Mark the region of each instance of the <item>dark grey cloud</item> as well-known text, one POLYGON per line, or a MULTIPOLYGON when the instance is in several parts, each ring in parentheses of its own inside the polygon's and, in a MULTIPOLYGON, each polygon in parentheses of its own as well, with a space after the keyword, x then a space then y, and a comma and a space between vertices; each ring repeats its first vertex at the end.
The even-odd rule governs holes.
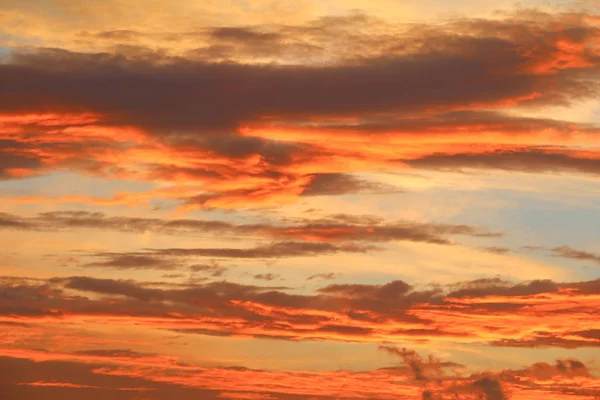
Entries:
MULTIPOLYGON (((43 212, 34 217, 25 217, 13 214, 0 213, 0 228, 14 228, 45 231, 62 230, 94 229, 141 233, 146 231, 174 235, 226 234, 231 237, 236 235, 249 237, 262 236, 284 239, 296 239, 310 241, 351 241, 380 242, 400 240, 446 244, 451 243, 447 236, 454 235, 464 235, 476 237, 501 237, 501 233, 474 226, 415 222, 411 221, 386 221, 378 217, 340 214, 319 218, 293 220, 291 224, 272 223, 238 224, 215 220, 143 218, 111 216, 98 212, 72 211, 43 212)), ((333 245, 316 243, 313 248, 318 252, 318 248, 333 249, 333 245)), ((297 246, 278 244, 278 248, 297 246)))
MULTIPOLYGON (((115 44, 103 53, 80 53, 59 49, 14 50, 0 68, 0 113, 75 112, 88 111, 101 115, 105 126, 131 125, 145 128, 151 138, 173 150, 194 149, 234 160, 246 157, 261 158, 261 171, 237 171, 229 165, 186 167, 149 162, 147 180, 172 180, 183 175, 188 179, 225 179, 243 175, 293 179, 293 165, 318 155, 325 161, 336 154, 317 145, 292 144, 240 135, 240 128, 256 123, 319 129, 325 127, 334 135, 349 130, 369 136, 393 130, 394 134, 440 135, 466 131, 501 131, 505 134, 536 135, 547 128, 561 134, 598 132, 591 124, 574 127, 566 121, 520 117, 507 113, 483 110, 513 105, 520 108, 570 104, 597 95, 600 58, 595 48, 598 32, 585 13, 553 14, 536 11, 492 19, 465 18, 437 24, 406 25, 391 24, 363 15, 324 17, 301 26, 204 27, 191 32, 141 32, 123 29, 101 32, 82 32, 78 39, 115 44), (143 48, 136 41, 148 37, 170 43, 198 39, 200 47, 179 56, 168 56, 166 51, 143 48), (559 61, 566 42, 582 48, 580 66, 559 61), (352 117, 353 123, 336 122, 352 117)), ((90 138, 83 144, 70 140, 48 143, 43 139, 52 131, 38 124, 27 125, 27 141, 3 140, 0 144, 0 179, 19 177, 14 168, 40 174, 58 168, 114 175, 119 168, 94 159, 90 147, 118 151, 125 145, 90 138), (54 155, 61 162, 47 163, 54 155)), ((434 154, 414 160, 402 160, 416 168, 450 169, 481 168, 529 171, 598 173, 597 161, 567 154, 525 149, 521 152, 469 154, 434 154)), ((323 173, 316 176, 303 195, 387 192, 390 188, 342 174, 323 173)), ((181 200, 202 205, 209 199, 226 195, 219 192, 181 200)), ((229 194, 252 197, 257 190, 229 194)))
MULTIPOLYGON (((530 311, 542 298, 552 296, 558 288, 570 291, 573 300, 564 307, 545 310, 546 316, 562 318, 573 314, 590 313, 589 307, 585 308, 585 294, 600 293, 597 281, 563 283, 540 281, 512 284, 502 281, 485 282, 481 280, 452 285, 435 285, 422 288, 414 287, 400 280, 378 285, 358 284, 334 284, 323 287, 311 294, 295 294, 288 287, 248 285, 224 281, 174 284, 76 276, 33 281, 4 276, 0 282, 0 314, 13 317, 20 316, 24 322, 31 316, 61 317, 69 315, 104 316, 108 315, 125 316, 132 318, 158 317, 164 321, 164 329, 171 329, 184 333, 235 335, 249 327, 261 337, 274 337, 290 340, 317 340, 330 337, 333 332, 339 340, 356 341, 370 335, 376 336, 381 326, 411 323, 412 329, 400 329, 391 333, 417 340, 428 340, 432 337, 462 338, 472 336, 476 339, 479 328, 492 332, 506 327, 493 322, 482 328, 477 323, 473 333, 468 328, 462 331, 448 321, 458 312, 468 326, 470 318, 486 314, 511 315, 522 323, 530 317, 530 311), (182 317, 184 321, 198 320, 197 326, 182 327, 178 322, 182 317), (486 301, 486 296, 504 296, 504 302, 486 301), (419 317, 420 312, 433 312, 437 317, 430 319, 419 317), (210 319, 210 328, 201 326, 204 319, 210 319), (301 310, 327 311, 324 313, 306 313, 301 310), (327 316, 331 313, 338 314, 340 319, 327 316), (466 302, 456 302, 467 297, 472 299, 466 302), (272 311, 264 314, 263 306, 272 311)), ((528 331, 527 337, 490 340, 490 345, 508 347, 554 347, 565 348, 600 347, 600 336, 591 325, 587 330, 569 328, 565 331, 544 332, 542 328, 528 331)))
MULTIPOLYGON (((35 174, 42 169, 42 159, 38 156, 34 155, 27 151, 29 146, 27 144, 17 140, 5 139, 0 139, 0 180, 11 179, 19 176, 19 174, 14 172, 14 170, 21 170, 35 174)), ((0 122, 0 128, 1 130, 4 124, 0 122)))
POLYGON ((499 296, 525 296, 546 293, 556 293, 559 289, 560 285, 550 280, 535 280, 528 282, 515 284, 510 282, 505 281, 499 278, 484 278, 466 282, 451 286, 453 290, 448 293, 448 297, 469 297, 490 296, 494 295, 499 296))
POLYGON ((393 223, 385 223, 373 224, 363 223, 347 224, 326 220, 321 221, 317 220, 299 227, 290 227, 274 228, 269 231, 275 237, 307 238, 311 240, 332 241, 355 241, 374 242, 405 241, 422 242, 448 245, 453 243, 447 236, 456 235, 463 235, 487 238, 500 237, 504 234, 497 232, 492 232, 482 228, 465 225, 437 224, 420 223, 409 221, 404 221, 393 223))
POLYGON ((554 257, 585 261, 590 261, 600 265, 600 255, 592 252, 578 249, 565 245, 562 246, 551 247, 539 246, 524 246, 523 248, 528 251, 545 251, 554 257))
POLYGON ((169 273, 161 275, 161 278, 169 279, 173 279, 184 278, 185 276, 184 274, 178 273, 169 273))
POLYGON ((550 332, 541 331, 533 333, 529 339, 504 339, 490 342, 489 344, 493 346, 502 347, 527 348, 552 348, 573 349, 591 347, 598 347, 600 343, 596 340, 592 341, 583 339, 575 338, 570 339, 557 336, 550 332))
MULTIPOLYGON (((107 349, 103 350, 89 350, 68 354, 73 357, 73 361, 35 361, 25 358, 0 357, 0 369, 4 371, 0 379, 0 393, 11 399, 51 399, 58 398, 68 400, 80 399, 82 395, 92 400, 100 400, 109 397, 118 400, 128 400, 141 397, 159 400, 175 398, 186 400, 198 399, 215 400, 225 398, 222 384, 186 385, 187 380, 204 373, 212 374, 216 377, 229 376, 234 383, 249 377, 260 378, 262 373, 271 374, 271 372, 238 366, 203 368, 187 364, 183 370, 170 369, 163 366, 152 366, 136 368, 121 368, 117 358, 140 358, 153 355, 139 353, 126 349, 107 349), (36 382, 72 384, 76 387, 35 386, 36 382), (175 378, 176 384, 156 378, 156 373, 175 378), (86 360, 86 356, 94 357, 94 361, 86 360)), ((599 395, 596 388, 582 388, 572 382, 579 379, 586 383, 595 384, 595 380, 581 361, 573 358, 557 360, 553 363, 540 362, 518 369, 493 372, 477 372, 470 375, 459 375, 450 371, 465 367, 451 361, 441 361, 433 357, 424 357, 412 350, 388 346, 382 348, 401 360, 402 365, 372 371, 378 374, 386 373, 393 379, 396 374, 404 379, 417 371, 425 378, 412 383, 421 388, 421 399, 437 399, 471 397, 475 395, 484 400, 504 400, 508 398, 502 386, 506 383, 518 385, 520 394, 533 390, 542 390, 550 396, 572 395, 589 396, 599 395), (540 384, 533 379, 554 381, 550 387, 540 384), (426 378, 436 378, 431 382, 427 382, 426 378)), ((306 390, 304 395, 281 392, 271 388, 263 393, 258 385, 242 392, 232 389, 227 392, 250 398, 265 397, 280 400, 301 400, 306 398, 310 388, 298 387, 306 390)), ((325 395, 317 392, 309 398, 317 400, 332 400, 335 396, 325 395)), ((343 371, 348 375, 368 376, 370 371, 357 372, 343 371)), ((291 371, 282 371, 282 380, 288 372, 292 380, 298 377, 298 373, 291 371)), ((301 378, 311 378, 305 372, 301 378)), ((367 390, 361 393, 371 393, 367 390)))
POLYGON ((317 290, 321 293, 337 296, 362 297, 378 297, 399 296, 403 296, 412 289, 411 285, 399 280, 382 285, 354 284, 332 284, 319 289, 317 290))
POLYGON ((511 251, 509 248, 496 246, 490 246, 486 247, 483 247, 482 250, 493 253, 498 254, 505 254, 510 252, 511 251))
POLYGON ((566 135, 577 133, 583 133, 594 134, 598 132, 598 125, 593 123, 574 123, 557 119, 529 117, 521 116, 501 111, 477 110, 460 110, 458 111, 442 111, 435 113, 412 113, 388 115, 371 115, 355 118, 350 122, 330 122, 321 126, 302 119, 289 119, 285 121, 277 121, 275 126, 288 127, 296 127, 300 126, 307 131, 317 131, 324 128, 335 134, 342 135, 348 131, 371 135, 376 140, 378 134, 392 134, 396 137, 440 136, 462 134, 466 131, 472 134, 481 133, 501 133, 505 135, 514 137, 538 134, 540 131, 549 130, 566 135))
POLYGON ((576 260, 591 261, 597 264, 600 264, 600 255, 590 252, 575 249, 568 246, 561 246, 550 249, 554 256, 558 257, 574 259, 576 260))
POLYGON ((96 261, 84 264, 83 267, 105 268, 118 269, 146 269, 169 270, 177 269, 180 265, 176 260, 170 259, 169 260, 147 255, 135 254, 103 254, 99 256, 104 260, 100 261, 96 261))
MULTIPOLYGON (((392 34, 385 40, 372 29, 375 22, 353 17, 336 19, 336 25, 352 25, 352 47, 342 52, 338 62, 327 65, 257 65, 226 62, 195 61, 177 57, 166 58, 159 54, 136 58, 130 55, 103 53, 93 54, 75 53, 57 49, 42 49, 26 52, 16 52, 9 63, 1 65, 0 89, 4 95, 0 100, 0 109, 8 112, 41 109, 58 111, 87 109, 106 115, 115 122, 141 125, 166 133, 184 129, 192 132, 235 129, 241 122, 259 119, 263 116, 303 116, 356 115, 386 112, 419 111, 499 102, 538 94, 531 104, 560 104, 593 95, 597 76, 595 68, 563 69, 560 74, 537 74, 531 65, 541 64, 557 52, 559 39, 585 44, 596 36, 596 28, 587 23, 585 15, 573 16, 541 14, 534 16, 524 14, 518 22, 510 18, 493 20, 473 19, 458 20, 444 26, 416 26, 396 37, 392 34), (381 43, 373 54, 363 56, 361 43, 381 43), (523 49, 537 49, 535 55, 523 49), (556 23, 564 25, 557 31, 556 23)), ((212 30, 213 45, 239 50, 242 46, 258 54, 273 47, 287 28, 280 27, 281 33, 231 27, 220 27, 212 30)), ((297 36, 303 30, 319 40, 330 40, 332 29, 322 22, 294 30, 297 36)), ((589 51, 582 56, 593 64, 599 59, 595 52, 589 51)))
MULTIPOLYGON (((83 397, 90 400, 103 400, 108 397, 115 400, 130 400, 141 396, 159 400, 175 398, 186 400, 195 400, 199 398, 210 400, 219 400, 221 391, 158 382, 138 377, 113 375, 97 373, 99 369, 111 367, 109 354, 107 350, 107 363, 87 363, 64 361, 47 361, 37 362, 22 358, 0 357, 0 370, 4 371, 0 379, 0 393, 8 399, 54 399, 77 400, 83 397), (58 387, 27 385, 36 382, 51 382, 87 386, 83 388, 58 387)), ((292 400, 301 400, 294 396, 285 397, 281 399, 292 400)), ((102 354, 92 354, 97 357, 102 354)))
POLYGON ((486 377, 476 381, 471 384, 475 389, 479 389, 483 394, 485 400, 507 400, 508 398, 504 391, 500 382, 496 379, 490 377, 486 377))
POLYGON ((418 354, 415 350, 386 345, 380 345, 379 349, 386 352, 391 355, 399 358, 408 369, 415 380, 420 381, 425 381, 437 378, 442 378, 446 373, 446 368, 461 368, 465 366, 452 362, 442 362, 438 359, 432 356, 425 358, 418 354))
POLYGON ((12 214, 4 213, 0 213, 0 228, 5 229, 18 229, 27 230, 34 229, 35 225, 29 222, 25 219, 12 214))
POLYGON ((99 357, 113 357, 134 358, 138 358, 150 356, 156 356, 158 353, 143 353, 131 350, 132 349, 94 349, 92 350, 82 350, 74 352, 75 354, 96 356, 99 357))
POLYGON ((34 229, 44 230, 83 229, 98 229, 131 232, 140 232, 152 231, 167 234, 195 234, 214 233, 243 234, 251 234, 270 226, 261 224, 249 225, 238 225, 228 222, 213 220, 144 218, 109 216, 100 212, 72 211, 52 211, 38 214, 38 217, 23 218, 5 213, 4 218, 19 221, 23 224, 28 224, 34 229))
POLYGON ((312 256, 332 254, 344 252, 353 253, 363 253, 378 250, 376 246, 369 246, 350 244, 337 244, 314 242, 298 242, 288 241, 286 242, 276 242, 249 248, 181 248, 159 249, 149 249, 150 254, 160 256, 177 257, 181 256, 186 257, 205 257, 228 258, 274 258, 289 257, 312 256))
POLYGON ((401 190, 390 185, 367 181, 348 174, 334 173, 329 173, 325 174, 316 174, 302 193, 302 196, 335 195, 366 193, 401 193, 401 190))
POLYGON ((267 274, 257 274, 253 276, 253 278, 259 280, 263 280, 270 281, 275 280, 281 277, 281 275, 277 274, 269 273, 265 273, 267 274))
POLYGON ((188 267, 193 272, 199 272, 207 275, 213 277, 221 277, 226 273, 228 269, 215 262, 209 264, 194 264, 188 267))
POLYGON ((573 172, 597 175, 600 174, 600 160, 591 158, 581 158, 565 153, 554 153, 538 150, 526 150, 520 151, 499 151, 479 153, 447 154, 434 154, 411 160, 402 160, 412 167, 427 169, 458 171, 466 169, 493 169, 520 172, 553 173, 573 172))
POLYGON ((150 289, 141 286, 133 281, 94 278, 82 276, 76 276, 68 279, 65 284, 66 288, 111 295, 121 295, 134 298, 139 300, 146 301, 160 300, 164 298, 160 290, 150 289))
POLYGON ((317 273, 319 274, 315 274, 308 277, 307 280, 321 279, 326 280, 332 280, 338 277, 339 275, 335 273, 317 273))

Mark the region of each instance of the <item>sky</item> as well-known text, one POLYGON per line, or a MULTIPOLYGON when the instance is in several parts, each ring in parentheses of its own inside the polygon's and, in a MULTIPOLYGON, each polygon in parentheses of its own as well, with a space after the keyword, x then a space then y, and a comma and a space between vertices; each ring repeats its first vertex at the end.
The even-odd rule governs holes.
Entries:
POLYGON ((596 0, 511 1, 283 0, 0 0, 0 399, 223 400, 535 400, 600 398, 600 170, 600 6, 596 0))

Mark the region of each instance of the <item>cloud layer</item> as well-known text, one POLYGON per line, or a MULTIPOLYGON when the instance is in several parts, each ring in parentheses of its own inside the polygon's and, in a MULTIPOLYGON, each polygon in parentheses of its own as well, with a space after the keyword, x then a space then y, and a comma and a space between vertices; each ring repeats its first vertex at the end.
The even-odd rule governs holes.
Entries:
MULTIPOLYGON (((0 66, 1 152, 0 168, 6 180, 65 169, 107 177, 172 182, 172 188, 143 194, 120 193, 111 198, 74 196, 55 199, 33 198, 21 200, 80 202, 99 205, 139 205, 151 198, 178 199, 184 211, 202 208, 264 207, 296 201, 300 195, 337 195, 366 192, 385 193, 403 190, 358 178, 351 173, 375 169, 497 169, 526 172, 565 172, 597 175, 598 153, 572 148, 575 143, 597 144, 597 126, 551 119, 520 116, 513 111, 551 106, 566 106, 596 96, 598 76, 598 27, 593 17, 583 13, 547 13, 531 10, 499 19, 460 19, 433 25, 392 24, 363 15, 324 18, 305 25, 207 28, 195 33, 171 35, 171 42, 195 35, 207 45, 178 56, 118 45, 102 53, 76 52, 48 47, 15 52, 0 66)), ((89 40, 118 42, 145 35, 131 30, 86 34, 89 40)))
MULTIPOLYGON (((40 324, 62 322, 75 324, 84 320, 109 321, 113 324, 135 323, 149 328, 171 330, 183 333, 195 333, 253 337, 268 337, 291 340, 327 340, 357 342, 437 341, 442 340, 510 347, 548 347, 571 348, 600 346, 600 327, 591 316, 598 313, 599 281, 564 283, 542 280, 516 284, 496 279, 483 279, 446 286, 414 287, 402 281, 394 281, 381 285, 335 283, 319 288, 314 295, 291 294, 290 288, 247 285, 218 281, 181 287, 151 286, 139 282, 78 276, 31 283, 10 278, 4 278, 4 299, 1 304, 2 321, 40 324)), ((257 279, 274 280, 276 275, 257 275, 257 279)))
MULTIPOLYGON (((425 0, 417 5, 377 1, 387 15, 406 15, 402 21, 347 9, 377 7, 360 0, 282 2, 278 0, 164 2, 116 1, 6 0, 0 9, 0 241, 0 398, 47 399, 368 400, 416 399, 427 400, 589 399, 600 395, 596 360, 600 347, 600 281, 593 267, 600 263, 595 235, 600 171, 600 128, 596 116, 600 74, 600 18, 590 5, 550 6, 413 21, 406 17, 417 6, 430 15, 444 8, 439 0, 425 0), (530 280, 507 280, 513 275, 530 280)), ((482 2, 464 0, 450 9, 471 9, 482 2)))

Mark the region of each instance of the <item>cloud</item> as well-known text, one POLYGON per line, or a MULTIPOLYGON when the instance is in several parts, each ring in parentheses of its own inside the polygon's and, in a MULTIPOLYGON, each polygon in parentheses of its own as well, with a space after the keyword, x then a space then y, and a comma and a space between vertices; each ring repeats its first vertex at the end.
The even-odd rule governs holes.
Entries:
POLYGON ((78 354, 95 356, 104 357, 110 357, 123 358, 121 357, 132 358, 150 356, 156 356, 156 354, 141 353, 127 349, 97 349, 95 350, 84 350, 76 352, 78 354))
MULTIPOLYGON (((367 135, 372 139, 387 140, 391 134, 395 138, 417 139, 425 137, 442 138, 449 139, 455 137, 470 139, 484 133, 503 136, 506 140, 515 139, 521 139, 526 143, 535 144, 534 140, 540 133, 570 135, 581 133, 593 134, 597 132, 598 126, 592 123, 575 123, 558 119, 523 116, 516 113, 497 110, 466 109, 453 111, 431 112, 425 114, 387 115, 368 115, 349 118, 333 119, 322 125, 316 125, 310 120, 276 121, 274 126, 291 129, 302 128, 311 143, 314 134, 323 131, 358 140, 360 134, 367 135)), ((332 140, 340 139, 334 136, 332 140)))
POLYGON ((0 179, 19 178, 33 173, 33 171, 41 167, 41 161, 34 157, 28 156, 27 153, 20 153, 19 149, 24 145, 18 141, 6 140, 0 140, 0 179))
POLYGON ((552 364, 544 362, 538 362, 521 369, 507 369, 496 371, 480 371, 465 375, 464 370, 465 366, 448 361, 443 362, 431 355, 425 359, 414 350, 389 346, 380 346, 381 350, 399 358, 421 388, 421 399, 468 398, 475 394, 479 398, 489 400, 503 400, 527 394, 540 393, 540 399, 553 393, 558 396, 564 396, 570 394, 593 395, 597 390, 578 390, 575 383, 578 379, 585 380, 591 377, 588 367, 581 361, 573 358, 567 359, 558 359, 552 364))
POLYGON ((368 217, 364 218, 355 218, 345 221, 345 215, 311 221, 302 226, 283 227, 279 228, 274 227, 269 229, 267 233, 274 236, 325 242, 344 241, 361 241, 370 242, 405 241, 423 242, 437 244, 452 244, 445 236, 456 235, 465 235, 477 237, 502 237, 500 232, 491 232, 482 228, 465 225, 437 224, 433 223, 422 223, 407 221, 384 223, 380 221, 375 221, 368 217))
POLYGON ((402 366, 357 372, 341 370, 335 371, 320 371, 260 370, 241 367, 202 367, 191 364, 175 363, 166 366, 161 356, 139 356, 134 353, 132 358, 122 355, 123 351, 108 350, 99 356, 86 352, 75 353, 45 352, 38 350, 1 350, 0 363, 8 371, 0 379, 0 387, 4 393, 22 395, 26 393, 36 398, 59 392, 64 399, 80 398, 83 388, 87 397, 100 399, 108 394, 117 399, 128 399, 132 395, 121 392, 146 392, 155 399, 179 398, 183 399, 260 398, 284 400, 299 400, 305 398, 332 400, 339 397, 385 400, 398 397, 405 398, 440 399, 449 397, 458 398, 506 399, 509 393, 516 397, 528 396, 536 399, 574 395, 597 395, 597 379, 588 373, 587 366, 577 359, 556 360, 554 364, 541 362, 519 369, 505 369, 494 372, 480 371, 466 375, 456 373, 464 367, 451 361, 441 361, 432 356, 424 357, 410 349, 400 349, 388 346, 382 348, 402 360, 402 366), (428 374, 415 380, 415 371, 428 374))
POLYGON ((384 285, 351 284, 334 284, 318 289, 319 293, 324 293, 335 296, 366 297, 372 297, 376 298, 381 297, 386 297, 390 295, 399 297, 404 295, 413 288, 405 282, 397 280, 399 281, 393 281, 384 285))
POLYGON ((550 248, 542 246, 524 246, 524 249, 531 251, 547 251, 554 257, 564 258, 568 259, 586 261, 590 261, 600 265, 600 255, 587 251, 576 249, 569 246, 564 245, 550 248))
POLYGON ((321 279, 326 280, 331 280, 336 278, 337 276, 338 278, 338 274, 334 273, 318 273, 320 274, 315 274, 308 277, 307 280, 321 279))
POLYGON ((265 274, 257 274, 253 276, 254 278, 254 279, 270 281, 277 279, 281 277, 282 276, 278 274, 269 273, 265 274))
MULTIPOLYGON (((0 278, 0 325, 7 328, 0 348, 0 392, 9 398, 122 399, 141 397, 189 399, 256 398, 287 400, 319 399, 474 398, 493 400, 599 395, 597 380, 588 364, 572 357, 519 369, 456 373, 462 366, 388 343, 505 347, 506 353, 521 348, 600 348, 600 326, 594 317, 600 307, 600 281, 560 282, 543 278, 519 283, 488 277, 442 286, 430 275, 422 286, 401 280, 332 281, 338 276, 330 271, 304 275, 321 286, 279 287, 280 272, 235 274, 221 260, 266 261, 314 262, 315 257, 354 258, 408 241, 437 251, 460 240, 499 239, 503 234, 487 227, 453 223, 420 222, 345 214, 294 219, 278 206, 296 202, 301 209, 326 207, 336 195, 354 203, 354 195, 378 195, 386 205, 403 189, 370 178, 400 172, 403 180, 413 170, 584 174, 598 176, 598 124, 573 123, 557 111, 554 118, 526 116, 555 107, 567 108, 598 96, 600 55, 598 17, 584 12, 561 13, 521 10, 488 18, 463 17, 418 24, 389 23, 360 13, 324 17, 309 21, 272 0, 260 0, 228 10, 230 26, 210 22, 222 20, 211 1, 167 6, 166 14, 147 12, 167 3, 134 1, 112 13, 114 1, 78 4, 55 0, 8 0, 9 13, 0 17, 7 32, 30 35, 26 46, 10 48, 0 63, 0 180, 14 180, 3 193, 0 226, 5 235, 79 238, 91 231, 161 234, 146 249, 81 254, 67 265, 98 276, 65 276, 54 278, 0 278), (107 333, 125 330, 133 337, 142 332, 160 340, 164 351, 173 335, 196 341, 205 335, 233 338, 378 344, 400 364, 371 371, 264 371, 240 367, 229 368, 182 363, 178 358, 125 345, 112 348, 107 333), (104 193, 108 189, 37 184, 39 177, 59 171, 134 184, 124 192, 104 193), (10 210, 50 209, 70 202, 80 208, 121 207, 143 209, 123 216, 83 211, 53 211, 30 216, 9 214, 10 210), (222 220, 180 217, 182 213, 198 210, 255 210, 273 207, 277 213, 216 213, 222 220), (179 212, 176 218, 137 218, 130 215, 148 215, 156 204, 179 212), (217 244, 180 244, 209 235, 217 244), (200 25, 189 23, 201 12, 207 15, 200 25), (249 284, 223 280, 225 276, 253 281, 249 284), (153 189, 136 193, 139 182, 153 189), (135 273, 149 281, 124 279, 135 273), (46 31, 53 20, 57 33, 46 31), (30 196, 18 192, 36 187, 30 196), (161 274, 168 282, 151 281, 161 274), (134 13, 144 16, 131 23, 134 13)), ((599 263, 595 253, 562 246, 543 249, 553 256, 599 263)), ((32 260, 24 253, 2 264, 12 274, 15 259, 32 260)), ((507 249, 490 243, 485 251, 503 254, 507 249)), ((4 46, 24 40, 13 36, 0 38, 4 46)), ((47 265, 31 265, 32 269, 50 277, 47 265)), ((62 263, 63 256, 50 255, 48 263, 62 263)), ((426 186, 436 188, 440 172, 426 186)), ((49 241, 64 249, 65 241, 49 241)))
POLYGON ((149 254, 153 254, 158 256, 181 257, 206 257, 229 258, 270 258, 312 256, 328 254, 333 254, 341 252, 358 253, 364 253, 370 251, 379 250, 374 246, 368 246, 352 244, 344 244, 336 245, 328 243, 310 242, 297 242, 287 241, 285 242, 276 242, 265 245, 261 245, 250 248, 180 248, 158 249, 149 249, 149 254))
POLYGON ((195 31, 143 32, 131 28, 83 33, 79 39, 105 52, 39 48, 13 51, 1 68, 0 89, 6 98, 0 100, 0 169, 4 178, 20 178, 64 169, 106 177, 169 182, 174 190, 141 194, 121 193, 111 198, 73 196, 51 199, 38 196, 19 201, 83 202, 87 204, 140 206, 157 197, 178 200, 181 212, 202 208, 263 208, 296 201, 302 196, 397 192, 396 188, 358 178, 353 173, 374 170, 396 170, 408 167, 438 169, 486 168, 538 172, 597 173, 597 155, 546 150, 542 144, 554 146, 596 143, 597 126, 518 115, 514 110, 568 104, 595 96, 598 77, 597 27, 586 13, 549 13, 527 10, 516 19, 509 15, 493 19, 462 19, 419 25, 392 24, 361 14, 321 18, 304 24, 201 27, 195 31), (196 47, 175 54, 131 42, 152 38, 176 48, 175 44, 196 43, 196 47))
POLYGON ((459 343, 514 347, 557 347, 561 348, 600 347, 600 326, 589 320, 589 314, 598 306, 600 287, 597 281, 561 283, 541 280, 524 283, 511 283, 492 278, 441 286, 414 287, 402 281, 393 281, 386 284, 329 284, 309 294, 295 294, 285 287, 244 285, 225 281, 173 284, 79 277, 35 281, 4 278, 0 303, 0 321, 43 325, 57 319, 68 325, 82 319, 100 322, 107 319, 114 325, 133 323, 153 329, 164 329, 190 334, 199 333, 212 335, 266 337, 291 340, 323 340, 361 342, 424 342, 444 338, 459 343))
MULTIPOLYGON (((501 237, 502 233, 490 231, 481 227, 462 225, 427 223, 408 221, 387 221, 371 216, 358 216, 339 214, 318 218, 303 218, 295 220, 293 224, 270 223, 240 224, 216 220, 141 218, 111 216, 98 212, 70 211, 41 212, 37 217, 25 217, 4 213, 0 214, 0 228, 48 231, 76 230, 91 229, 140 233, 145 232, 153 232, 169 235, 186 235, 223 234, 244 236, 302 240, 316 243, 314 248, 334 248, 321 242, 347 242, 356 241, 371 242, 404 241, 425 242, 439 244, 451 244, 445 236, 460 235, 488 238, 501 237)), ((279 243, 271 246, 284 247, 301 246, 297 243, 287 245, 279 243)))
MULTIPOLYGON (((191 400, 200 396, 207 399, 217 399, 218 392, 197 389, 193 390, 173 385, 163 384, 142 378, 113 376, 96 373, 97 368, 107 365, 98 360, 93 364, 86 363, 83 355, 73 355, 70 360, 54 361, 46 361, 36 362, 26 357, 12 357, 0 356, 0 364, 6 372, 0 380, 0 391, 10 398, 49 398, 58 397, 68 400, 80 399, 82 395, 91 400, 101 400, 107 396, 119 400, 130 400, 135 393, 144 393, 158 399, 166 399, 174 395, 179 398, 191 400)), ((109 362, 113 361, 108 355, 104 361, 109 362)))
POLYGON ((403 192, 398 189, 391 186, 367 181, 359 179, 351 175, 345 174, 333 174, 319 174, 315 175, 308 186, 307 185, 301 195, 306 196, 331 195, 353 194, 362 193, 394 193, 403 192))
POLYGON ((160 300, 163 298, 162 294, 158 291, 141 287, 133 281, 94 278, 82 276, 69 278, 65 285, 66 288, 74 289, 88 292, 92 292, 104 294, 118 295, 122 295, 145 301, 160 300))
POLYGON ((212 277, 221 277, 226 273, 228 269, 215 262, 210 264, 195 264, 190 266, 189 269, 194 272, 200 272, 208 275, 212 277))
POLYGON ((497 254, 505 254, 510 252, 511 251, 509 248, 496 246, 490 246, 482 248, 482 250, 497 254))
POLYGON ((0 215, 0 228, 47 232, 92 230, 115 231, 135 233, 151 232, 166 235, 203 236, 245 238, 253 242, 245 247, 169 248, 149 248, 126 252, 88 252, 75 259, 69 258, 80 267, 128 270, 175 270, 190 269, 194 272, 209 272, 214 277, 224 275, 225 269, 196 262, 195 258, 229 259, 272 259, 292 257, 324 256, 340 253, 366 253, 385 250, 376 243, 396 241, 420 242, 441 245, 452 245, 456 243, 449 238, 455 234, 483 238, 502 237, 501 233, 475 226, 405 221, 388 221, 372 216, 339 214, 316 218, 301 218, 251 224, 239 224, 220 220, 143 218, 111 216, 98 212, 72 211, 43 212, 32 218, 6 213, 0 215))
POLYGON ((403 160, 410 165, 417 168, 451 170, 472 169, 496 169, 510 171, 547 173, 570 172, 576 172, 596 175, 600 173, 600 164, 597 158, 581 158, 567 154, 553 153, 536 150, 526 150, 524 151, 499 151, 476 154, 434 154, 411 160, 403 160))
POLYGON ((128 269, 147 269, 170 270, 176 269, 179 265, 178 263, 173 260, 166 260, 145 255, 121 254, 117 254, 113 255, 109 254, 103 254, 100 256, 106 260, 102 261, 99 261, 87 263, 82 266, 86 267, 119 269, 123 270, 128 269))
POLYGON ((428 359, 424 359, 414 350, 404 348, 400 349, 392 346, 380 346, 379 349, 385 351, 391 355, 399 357, 409 368, 415 380, 419 381, 423 381, 431 379, 435 377, 442 377, 444 374, 443 368, 452 367, 461 367, 461 364, 451 363, 444 363, 430 355, 428 359))
POLYGON ((589 252, 574 249, 568 246, 561 246, 550 249, 556 257, 568 258, 578 260, 591 261, 597 263, 595 264, 600 264, 600 255, 589 252))
MULTIPOLYGON (((257 119, 265 115, 310 116, 417 110, 502 102, 529 98, 538 103, 550 104, 589 95, 592 91, 578 80, 579 76, 594 70, 598 56, 584 47, 596 38, 596 28, 586 22, 586 15, 521 14, 520 24, 509 18, 502 20, 459 20, 444 26, 400 27, 386 40, 368 28, 374 24, 386 25, 363 16, 338 17, 333 20, 361 31, 368 42, 380 44, 359 62, 348 55, 361 56, 360 43, 343 50, 336 64, 314 65, 264 65, 200 62, 173 57, 164 59, 158 54, 135 62, 121 54, 87 54, 55 49, 45 49, 13 55, 11 64, 3 65, 3 90, 13 101, 0 103, 4 110, 23 111, 47 106, 60 110, 86 108, 131 124, 159 127, 202 130, 234 128, 239 122, 257 119), (520 49, 531 49, 539 45, 539 53, 532 54, 520 49), (186 86, 203 88, 201 92, 184 90, 186 86), (191 109, 184 105, 201 103, 204 107, 191 109), (478 81, 479 85, 470 85, 466 75, 478 81), (151 96, 160 89, 163 97, 151 96), (563 28, 556 29, 556 23, 563 23, 563 28)), ((213 30, 212 38, 245 43, 272 42, 278 35, 224 27, 213 30)), ((311 33, 316 40, 326 40, 337 27, 330 27, 323 21, 312 26, 292 28, 292 34, 311 33)))
POLYGON ((483 378, 472 383, 473 387, 480 390, 484 395, 486 400, 506 400, 509 398, 505 395, 500 383, 496 380, 492 378, 483 378))
POLYGON ((33 229, 35 225, 32 225, 23 219, 11 214, 5 213, 0 213, 0 227, 3 229, 33 229))
POLYGON ((463 282, 457 285, 451 286, 453 290, 447 296, 453 298, 469 297, 492 296, 526 296, 547 293, 554 293, 558 292, 560 285, 550 280, 536 280, 524 283, 513 284, 502 280, 498 278, 483 278, 467 282, 463 282))

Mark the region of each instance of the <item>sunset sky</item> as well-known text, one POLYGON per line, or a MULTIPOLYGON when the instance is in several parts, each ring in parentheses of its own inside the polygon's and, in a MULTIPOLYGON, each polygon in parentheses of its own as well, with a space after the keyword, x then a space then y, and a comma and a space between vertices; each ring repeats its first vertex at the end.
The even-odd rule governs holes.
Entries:
POLYGON ((0 399, 13 400, 305 400, 508 400, 599 399, 600 391, 600 1, 377 0, 0 0, 0 399))

